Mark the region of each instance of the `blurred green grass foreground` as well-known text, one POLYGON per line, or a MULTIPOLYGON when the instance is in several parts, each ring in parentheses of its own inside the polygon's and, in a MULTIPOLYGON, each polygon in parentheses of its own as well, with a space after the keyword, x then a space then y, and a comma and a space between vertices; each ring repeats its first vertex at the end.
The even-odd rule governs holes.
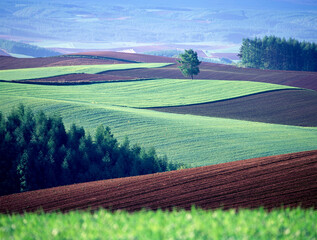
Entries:
POLYGON ((317 239, 317 231, 316 229, 317 217, 316 211, 312 209, 305 210, 300 208, 267 211, 263 209, 251 210, 246 209, 237 211, 233 210, 225 211, 219 210, 206 211, 192 207, 191 211, 180 210, 166 211, 143 211, 131 213, 123 211, 111 212, 107 210, 99 210, 93 213, 73 211, 65 214, 59 213, 27 213, 23 215, 0 215, 0 239, 113 239, 137 240, 149 239, 153 240, 166 239, 174 240, 179 239, 241 239, 245 240, 250 239, 288 239, 301 239, 310 240, 317 239))

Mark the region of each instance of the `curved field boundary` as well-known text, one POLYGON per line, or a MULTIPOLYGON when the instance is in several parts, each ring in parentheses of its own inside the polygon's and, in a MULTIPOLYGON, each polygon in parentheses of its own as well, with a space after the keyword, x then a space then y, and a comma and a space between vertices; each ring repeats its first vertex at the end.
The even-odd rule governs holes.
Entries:
POLYGON ((95 59, 100 59, 104 60, 117 61, 123 63, 141 63, 141 62, 130 60, 117 58, 111 57, 96 56, 90 55, 81 55, 73 54, 71 55, 62 55, 62 57, 77 58, 95 59))
MULTIPOLYGON (((243 159, 317 149, 317 128, 305 128, 301 127, 262 123, 229 119, 159 112, 151 110, 112 106, 104 102, 111 96, 113 101, 115 96, 104 95, 101 93, 109 91, 108 86, 112 84, 120 86, 122 83, 105 83, 89 85, 65 86, 49 86, 29 84, 19 84, 3 81, 0 85, 0 111, 4 114, 8 114, 12 108, 22 103, 36 111, 44 111, 48 114, 57 114, 62 116, 67 128, 73 123, 82 126, 93 134, 95 129, 101 124, 110 127, 114 135, 122 142, 127 135, 132 144, 137 143, 146 147, 154 146, 159 154, 167 154, 169 160, 197 166, 207 165, 243 159)), ((116 90, 112 88, 110 93, 114 94, 116 90)))
POLYGON ((107 51, 96 51, 94 52, 82 52, 74 54, 68 54, 68 56, 72 56, 72 55, 76 56, 80 55, 80 56, 101 57, 112 59, 128 61, 140 62, 149 63, 176 63, 176 59, 167 57, 148 55, 144 54, 128 53, 121 52, 107 51))
POLYGON ((36 211, 42 208, 45 212, 56 211, 66 212, 73 210, 84 209, 95 210, 102 207, 106 209, 136 211, 144 208, 151 209, 170 209, 177 208, 190 209, 193 205, 206 209, 256 208, 263 207, 267 209, 287 207, 317 208, 317 151, 302 152, 240 161, 190 169, 134 177, 91 182, 47 189, 16 194, 0 197, 0 213, 19 213, 36 211))
MULTIPOLYGON (((105 52, 92 52, 80 53, 73 55, 65 55, 65 57, 57 57, 24 59, 9 57, 0 57, 0 69, 9 69, 28 68, 50 66, 88 65, 99 64, 113 64, 122 63, 122 61, 149 62, 159 62, 174 63, 175 65, 158 69, 143 69, 115 72, 107 72, 111 75, 121 75, 121 77, 128 77, 132 79, 141 78, 151 79, 156 78, 176 78, 183 79, 185 78, 178 69, 176 65, 176 59, 172 58, 155 56, 140 54, 123 53, 107 51, 105 52), (72 57, 80 54, 83 57, 72 57)), ((203 62, 200 66, 201 73, 196 78, 201 79, 237 80, 264 82, 284 85, 302 88, 312 89, 317 91, 317 72, 311 72, 288 71, 268 70, 262 70, 256 69, 240 68, 228 65, 209 63, 203 62)))
MULTIPOLYGON (((202 63, 200 67, 200 73, 194 78, 199 79, 207 79, 211 80, 215 79, 222 80, 226 80, 263 82, 283 85, 296 87, 310 89, 317 91, 317 72, 303 72, 287 71, 265 70, 253 69, 239 68, 231 66, 218 64, 206 63, 202 63)), ((171 65, 166 67, 155 69, 139 69, 125 70, 113 72, 110 71, 106 74, 128 76, 136 78, 141 76, 145 78, 163 78, 186 79, 179 70, 176 65, 171 65)))
POLYGON ((44 78, 33 79, 14 81, 11 82, 22 83, 40 84, 55 85, 67 85, 86 84, 102 83, 107 82, 115 82, 126 81, 141 80, 139 79, 135 79, 128 77, 111 75, 89 74, 65 74, 67 75, 56 76, 44 78))
POLYGON ((117 64, 122 63, 124 62, 114 60, 110 60, 94 58, 85 58, 61 57, 57 57, 35 58, 25 58, 5 57, 1 57, 0 55, 0 70, 16 69, 27 68, 48 67, 57 66, 65 66, 86 65, 90 65, 113 64, 117 64))
POLYGON ((158 111, 183 114, 189 114, 213 117, 227 118, 251 121, 300 126, 311 127, 317 127, 317 92, 309 90, 302 90, 295 89, 291 90, 278 90, 274 91, 257 93, 252 95, 244 96, 232 99, 228 99, 220 101, 208 103, 171 107, 163 107, 149 108, 149 109, 158 111))
MULTIPOLYGON (((93 101, 105 105, 109 105, 139 108, 170 106, 177 106, 190 105, 199 103, 211 102, 240 97, 257 93, 285 89, 294 89, 280 85, 242 81, 220 81, 216 80, 212 81, 200 80, 193 81, 189 80, 167 79, 162 79, 158 80, 134 81, 117 82, 111 82, 100 85, 80 86, 58 87, 42 88, 44 87, 30 86, 6 85, 12 91, 14 88, 18 95, 23 96, 33 96, 35 92, 38 99, 53 99, 57 100, 64 99, 89 103, 93 101)), ((96 75, 97 79, 106 79, 106 75, 96 75)), ((60 82, 64 82, 63 80, 65 76, 60 76, 52 79, 61 79, 60 82)), ((76 75, 68 75, 69 78, 76 77, 76 75)), ((77 77, 85 77, 85 75, 80 75, 77 77)), ((121 76, 116 76, 119 81, 121 76)))
POLYGON ((81 73, 92 74, 103 73, 110 70, 117 70, 137 68, 149 68, 162 67, 170 64, 168 63, 136 63, 132 64, 117 64, 95 65, 88 65, 66 66, 49 67, 33 68, 18 69, 2 70, 0 72, 0 80, 8 81, 17 80, 15 81, 22 80, 33 79, 51 77, 55 76, 59 76, 68 74, 81 73))

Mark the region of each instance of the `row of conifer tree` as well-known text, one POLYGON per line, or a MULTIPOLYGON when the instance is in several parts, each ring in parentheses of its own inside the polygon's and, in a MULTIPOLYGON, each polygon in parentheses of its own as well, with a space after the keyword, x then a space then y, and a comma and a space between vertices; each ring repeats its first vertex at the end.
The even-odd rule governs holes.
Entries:
POLYGON ((317 71, 317 44, 303 41, 303 42, 296 40, 291 38, 287 40, 284 38, 280 38, 273 36, 265 36, 264 38, 260 38, 248 39, 250 38, 243 39, 239 54, 243 66, 253 68, 265 69, 282 70, 309 71, 317 71))
POLYGON ((61 117, 51 116, 47 116, 42 112, 34 113, 29 109, 21 105, 12 111, 6 118, 0 113, 0 195, 4 195, 19 192, 90 181, 113 178, 146 174, 171 170, 175 169, 179 166, 168 162, 166 157, 158 157, 154 149, 145 149, 137 145, 131 147, 127 139, 121 144, 115 139, 109 127, 100 126, 96 129, 94 139, 81 127, 73 125, 66 131, 61 117))

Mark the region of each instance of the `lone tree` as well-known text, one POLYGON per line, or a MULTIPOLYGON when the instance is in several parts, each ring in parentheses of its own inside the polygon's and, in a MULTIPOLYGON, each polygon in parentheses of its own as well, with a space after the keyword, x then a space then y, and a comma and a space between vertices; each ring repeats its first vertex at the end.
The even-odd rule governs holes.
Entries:
POLYGON ((185 50, 185 53, 179 55, 181 59, 179 60, 177 60, 181 65, 179 68, 184 76, 188 77, 192 77, 190 78, 193 79, 193 76, 198 74, 200 71, 198 66, 199 66, 201 62, 198 60, 197 53, 191 49, 187 50, 185 50))

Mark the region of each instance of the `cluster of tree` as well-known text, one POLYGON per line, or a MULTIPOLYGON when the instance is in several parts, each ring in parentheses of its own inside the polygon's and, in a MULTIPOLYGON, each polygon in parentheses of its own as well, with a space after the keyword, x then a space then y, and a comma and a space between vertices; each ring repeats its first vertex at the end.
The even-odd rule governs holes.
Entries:
POLYGON ((21 54, 34 57, 47 57, 60 55, 60 53, 44 48, 39 47, 32 45, 19 42, 1 39, 0 40, 0 48, 8 52, 8 53, 21 54))
POLYGON ((290 38, 289 40, 283 39, 273 36, 266 36, 262 39, 258 38, 252 39, 244 39, 240 50, 239 56, 242 60, 242 64, 246 67, 266 69, 285 70, 308 71, 317 71, 317 46, 315 43, 303 42, 290 38))
POLYGON ((113 178, 147 174, 177 169, 178 165, 168 162, 166 156, 162 158, 158 157, 154 149, 147 150, 136 145, 131 147, 127 138, 121 145, 115 138, 108 127, 99 126, 96 130, 94 141, 90 135, 86 135, 84 128, 73 125, 66 131, 63 123, 61 117, 52 116, 48 117, 43 112, 35 113, 21 105, 16 109, 12 110, 6 118, 0 113, 0 195, 4 195, 19 192, 90 181, 113 178))

